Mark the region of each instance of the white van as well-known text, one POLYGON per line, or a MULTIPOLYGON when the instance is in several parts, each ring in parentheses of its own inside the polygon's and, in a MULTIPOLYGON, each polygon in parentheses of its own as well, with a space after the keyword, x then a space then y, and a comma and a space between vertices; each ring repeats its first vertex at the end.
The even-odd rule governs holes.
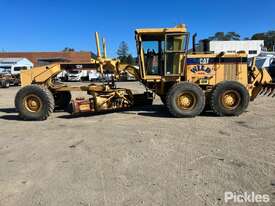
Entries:
POLYGON ((89 73, 89 81, 96 81, 100 80, 101 75, 100 74, 97 70, 91 70, 89 73))
POLYGON ((4 70, 12 75, 19 75, 21 70, 25 70, 33 68, 33 63, 27 59, 25 58, 0 58, 0 67, 2 70, 2 71, 4 70))
POLYGON ((33 68, 33 63, 28 60, 29 59, 21 58, 0 58, 0 87, 4 88, 8 88, 11 84, 12 85, 16 86, 20 84, 20 72, 21 70, 25 70, 33 68))

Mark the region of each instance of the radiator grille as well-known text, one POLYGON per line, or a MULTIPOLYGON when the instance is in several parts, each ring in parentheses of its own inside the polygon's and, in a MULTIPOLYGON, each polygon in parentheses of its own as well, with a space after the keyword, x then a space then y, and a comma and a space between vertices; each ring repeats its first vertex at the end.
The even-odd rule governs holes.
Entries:
POLYGON ((235 64, 225 64, 224 67, 224 79, 227 80, 237 80, 237 65, 235 64))

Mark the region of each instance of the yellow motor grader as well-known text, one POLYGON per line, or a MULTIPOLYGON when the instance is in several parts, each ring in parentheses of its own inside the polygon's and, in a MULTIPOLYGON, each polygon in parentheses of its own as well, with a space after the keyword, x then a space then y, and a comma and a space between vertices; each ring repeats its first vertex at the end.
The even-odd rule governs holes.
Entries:
MULTIPOLYGON (((253 100, 259 95, 265 95, 274 96, 274 91, 275 87, 269 74, 264 68, 257 68, 254 60, 250 67, 248 65, 247 54, 241 52, 234 54, 212 54, 208 52, 198 53, 194 50, 190 54, 188 51, 189 33, 184 25, 179 25, 174 28, 142 29, 136 29, 135 35, 139 64, 139 69, 132 67, 127 67, 126 70, 144 84, 148 91, 143 94, 135 95, 128 88, 117 88, 113 81, 107 83, 97 84, 91 84, 87 86, 71 86, 61 83, 56 82, 54 77, 64 69, 70 67, 74 67, 80 64, 75 63, 65 64, 58 64, 36 68, 26 71, 22 71, 21 76, 22 87, 18 92, 15 99, 15 105, 21 118, 28 120, 43 120, 47 119, 56 107, 65 108, 70 104, 71 113, 98 112, 102 111, 129 108, 136 104, 152 104, 153 93, 159 96, 173 117, 193 117, 198 115, 207 107, 220 116, 236 116, 242 114, 248 106, 249 102, 253 100), (70 92, 75 90, 87 92, 90 96, 88 99, 82 98, 71 100, 71 96, 70 92)), ((99 62, 98 67, 102 69, 102 63, 99 62)), ((87 63, 86 67, 91 66, 91 63, 87 63)))

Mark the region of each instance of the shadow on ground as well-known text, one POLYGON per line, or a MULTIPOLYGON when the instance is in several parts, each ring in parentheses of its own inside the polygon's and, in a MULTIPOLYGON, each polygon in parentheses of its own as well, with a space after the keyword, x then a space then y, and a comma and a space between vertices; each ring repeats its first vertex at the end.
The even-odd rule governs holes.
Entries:
POLYGON ((21 120, 17 114, 13 115, 6 115, 0 116, 0 119, 12 121, 22 121, 22 118, 21 120))
MULTIPOLYGON (((65 119, 72 119, 84 117, 88 117, 105 115, 113 113, 119 113, 126 114, 126 115, 134 111, 137 115, 142 116, 148 117, 165 118, 173 118, 170 114, 167 109, 164 105, 151 105, 149 106, 135 107, 130 109, 122 110, 116 110, 108 111, 93 113, 86 113, 74 115, 70 114, 66 114, 64 115, 58 116, 58 118, 65 119)), ((0 108, 0 112, 7 113, 7 115, 4 115, 0 116, 0 119, 17 121, 21 121, 21 120, 16 112, 15 108, 0 108)), ((213 113, 214 112, 209 111, 205 111, 199 116, 215 117, 217 116, 213 113)), ((64 111, 56 110, 55 113, 60 113, 64 111)))
POLYGON ((15 108, 0 108, 0 112, 5 113, 8 115, 4 115, 0 116, 0 119, 12 121, 21 121, 21 120, 16 112, 15 108))
POLYGON ((16 113, 16 112, 15 108, 0 108, 0 112, 7 113, 16 113))
MULTIPOLYGON (((173 118, 166 107, 163 105, 152 105, 148 106, 136 107, 126 110, 117 110, 107 111, 95 113, 86 113, 74 115, 71 115, 71 114, 59 116, 58 118, 65 119, 71 119, 85 117, 97 116, 101 115, 105 115, 109 114, 114 113, 130 114, 131 112, 135 112, 137 115, 142 116, 148 117, 165 118, 173 118)), ((216 117, 217 117, 213 112, 209 111, 205 111, 199 116, 216 117)))

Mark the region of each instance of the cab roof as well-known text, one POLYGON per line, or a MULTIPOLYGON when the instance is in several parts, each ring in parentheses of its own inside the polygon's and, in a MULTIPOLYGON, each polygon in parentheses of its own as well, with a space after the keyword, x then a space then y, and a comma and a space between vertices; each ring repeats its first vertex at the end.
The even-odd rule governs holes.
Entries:
POLYGON ((183 33, 187 32, 187 29, 185 25, 184 24, 180 24, 173 28, 150 28, 140 29, 136 29, 136 34, 153 34, 170 33, 183 33))

